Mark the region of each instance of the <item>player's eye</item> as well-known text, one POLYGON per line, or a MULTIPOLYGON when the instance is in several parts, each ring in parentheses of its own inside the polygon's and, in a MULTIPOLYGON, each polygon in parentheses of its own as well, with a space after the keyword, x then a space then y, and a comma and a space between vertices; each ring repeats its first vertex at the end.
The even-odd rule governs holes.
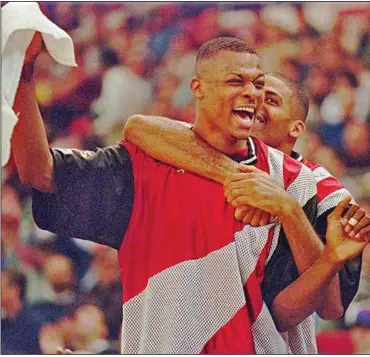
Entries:
POLYGON ((273 98, 265 98, 265 103, 272 104, 273 104, 277 105, 277 101, 273 98))
POLYGON ((227 82, 227 83, 234 84, 241 84, 244 82, 239 78, 231 78, 233 79, 229 79, 227 82))
POLYGON ((259 81, 255 83, 255 87, 260 90, 264 89, 265 83, 264 81, 259 81))

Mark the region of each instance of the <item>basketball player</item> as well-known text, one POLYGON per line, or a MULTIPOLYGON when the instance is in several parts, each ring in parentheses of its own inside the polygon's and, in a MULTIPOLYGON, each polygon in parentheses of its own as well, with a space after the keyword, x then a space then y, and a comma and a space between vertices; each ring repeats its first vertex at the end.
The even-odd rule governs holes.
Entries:
POLYGON ((32 64, 41 47, 41 37, 37 35, 28 49, 24 74, 17 92, 14 109, 21 114, 12 138, 12 147, 19 174, 23 182, 33 187, 33 214, 38 225, 53 232, 88 239, 117 248, 123 287, 122 353, 253 353, 314 351, 314 341, 297 346, 298 337, 287 342, 277 330, 273 318, 284 322, 286 303, 290 299, 289 289, 295 288, 303 294, 308 282, 319 273, 329 283, 345 260, 360 253, 365 244, 346 239, 336 224, 348 201, 344 201, 333 216, 333 229, 343 238, 341 242, 324 251, 314 266, 298 279, 298 273, 286 274, 284 267, 294 260, 289 248, 278 244, 285 238, 308 234, 306 225, 298 224, 295 219, 305 212, 312 220, 315 215, 316 184, 309 169, 258 141, 258 156, 246 145, 254 115, 263 98, 264 78, 256 52, 245 43, 236 39, 222 38, 207 42, 198 52, 197 77, 190 83, 197 102, 194 130, 209 144, 227 155, 246 160, 256 159, 256 165, 286 183, 286 190, 272 183, 263 175, 265 202, 262 209, 272 208, 270 213, 278 216, 282 224, 273 223, 259 228, 244 226, 234 219, 233 207, 226 202, 221 185, 157 162, 130 143, 125 142, 93 152, 73 150, 49 149, 41 117, 37 107, 32 79, 32 64), (245 80, 244 86, 235 85, 235 71, 245 80), (272 168, 282 162, 284 175, 272 168), (349 255, 343 248, 349 244, 353 248, 349 255), (264 281, 266 273, 276 276, 264 281), (272 304, 271 313, 265 300, 272 304))

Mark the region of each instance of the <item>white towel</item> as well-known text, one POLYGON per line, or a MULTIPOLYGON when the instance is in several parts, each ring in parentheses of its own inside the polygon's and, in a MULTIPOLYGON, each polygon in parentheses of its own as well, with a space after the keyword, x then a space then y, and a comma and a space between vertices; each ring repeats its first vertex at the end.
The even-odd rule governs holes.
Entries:
POLYGON ((2 167, 8 162, 10 153, 10 140, 15 125, 18 119, 12 108, 19 82, 26 51, 36 31, 41 32, 46 48, 52 57, 59 63, 69 66, 77 66, 75 59, 73 43, 69 35, 44 16, 36 2, 10 2, 1 8, 2 26, 2 122, 2 167))

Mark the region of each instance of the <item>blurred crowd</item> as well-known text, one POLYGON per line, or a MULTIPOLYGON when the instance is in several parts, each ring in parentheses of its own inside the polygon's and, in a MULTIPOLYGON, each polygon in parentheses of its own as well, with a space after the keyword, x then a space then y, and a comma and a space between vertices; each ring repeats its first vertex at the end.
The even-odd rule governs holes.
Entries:
MULTIPOLYGON (((310 97, 310 108, 307 122, 308 132, 298 143, 297 148, 307 159, 319 162, 343 182, 362 206, 370 212, 370 9, 369 3, 259 3, 131 2, 127 3, 77 2, 41 2, 40 7, 47 17, 69 33, 73 40, 78 68, 65 67, 57 63, 46 52, 40 55, 36 64, 35 80, 37 96, 51 146, 93 149, 121 140, 123 125, 128 116, 137 113, 165 116, 186 122, 194 121, 194 102, 188 85, 194 73, 196 50, 205 42, 218 36, 235 36, 244 40, 258 50, 264 71, 279 71, 307 86, 310 97)), ((20 184, 12 157, 2 173, 2 248, 1 253, 2 275, 2 353, 55 353, 55 346, 70 348, 80 353, 118 353, 121 319, 121 287, 116 252, 112 249, 70 237, 60 237, 38 229, 32 219, 30 189, 20 184)), ((363 282, 362 295, 351 308, 346 318, 327 327, 318 322, 318 339, 321 353, 337 353, 332 348, 343 346, 346 340, 349 354, 370 352, 370 286, 363 282)), ((364 264, 370 277, 370 262, 364 264)))

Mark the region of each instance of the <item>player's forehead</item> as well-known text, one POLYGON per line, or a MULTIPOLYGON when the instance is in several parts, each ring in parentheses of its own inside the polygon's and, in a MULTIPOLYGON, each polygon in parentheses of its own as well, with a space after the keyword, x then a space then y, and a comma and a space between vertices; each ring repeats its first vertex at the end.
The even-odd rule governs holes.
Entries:
POLYGON ((272 75, 266 75, 265 80, 265 95, 275 95, 279 96, 287 103, 288 103, 291 97, 292 92, 291 89, 287 83, 280 79, 275 77, 272 75))
POLYGON ((200 67, 203 73, 206 73, 214 77, 223 77, 234 74, 250 77, 254 77, 263 76, 263 73, 260 67, 260 62, 259 58, 256 54, 245 52, 224 51, 220 51, 209 58, 203 59, 200 67))

